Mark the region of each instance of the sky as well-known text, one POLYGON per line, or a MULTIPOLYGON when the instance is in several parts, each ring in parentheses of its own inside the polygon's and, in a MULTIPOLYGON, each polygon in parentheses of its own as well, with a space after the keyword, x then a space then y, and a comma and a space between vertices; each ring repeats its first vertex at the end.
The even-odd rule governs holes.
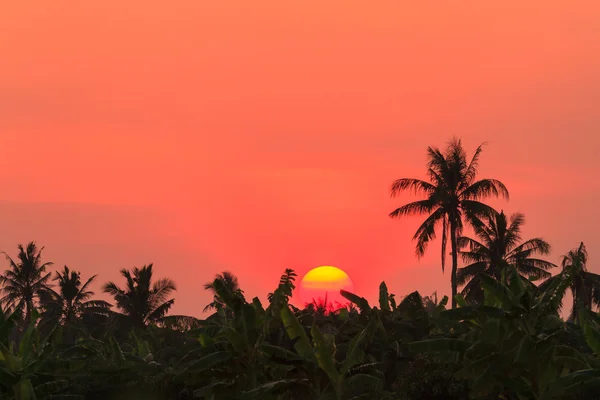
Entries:
POLYGON ((525 212, 524 238, 542 236, 554 246, 549 260, 558 263, 560 256, 584 240, 590 252, 590 269, 599 273, 600 214, 593 211, 600 200, 600 161, 596 154, 600 144, 600 7, 596 0, 467 0, 462 2, 321 0, 138 1, 96 0, 77 2, 59 0, 50 2, 4 1, 0 8, 0 249, 16 257, 16 245, 34 240, 45 247, 45 259, 82 271, 84 278, 98 273, 96 291, 108 280, 120 282, 118 270, 154 262, 156 278, 171 276, 179 286, 173 313, 199 316, 211 297, 201 286, 225 269, 236 274, 246 295, 266 298, 286 267, 295 269, 300 276, 318 265, 334 265, 349 273, 357 293, 375 302, 381 280, 399 297, 411 292, 449 294, 450 275, 441 271, 439 241, 432 244, 426 257, 416 260, 411 238, 421 219, 389 220, 388 213, 413 197, 389 198, 391 181, 403 177, 425 178, 426 146, 442 146, 455 135, 462 138, 469 154, 482 142, 487 142, 481 161, 481 176, 501 179, 511 192, 511 200, 491 202, 508 213, 525 212))

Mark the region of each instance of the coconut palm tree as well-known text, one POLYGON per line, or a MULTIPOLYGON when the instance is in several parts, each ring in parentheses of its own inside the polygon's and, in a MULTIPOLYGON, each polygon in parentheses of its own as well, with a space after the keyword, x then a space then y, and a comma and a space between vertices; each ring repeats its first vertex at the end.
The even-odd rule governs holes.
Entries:
POLYGON ((213 294, 213 301, 204 308, 204 312, 214 309, 218 311, 227 308, 235 308, 237 302, 244 301, 243 291, 240 289, 237 277, 230 272, 226 271, 216 275, 212 282, 206 283, 203 288, 212 292, 213 294))
POLYGON ((504 212, 493 211, 482 219, 476 217, 471 221, 477 240, 466 236, 459 237, 458 242, 459 248, 467 250, 458 252, 467 265, 457 271, 457 285, 465 285, 461 293, 469 303, 482 303, 484 299, 481 279, 481 275, 485 274, 500 280, 508 266, 514 266, 520 275, 531 280, 546 279, 552 275, 547 270, 557 266, 552 263, 535 257, 537 255, 548 255, 551 248, 549 244, 541 238, 535 238, 523 241, 521 235, 521 228, 525 221, 524 215, 520 213, 515 213, 508 219, 504 212))
POLYGON ((428 245, 436 236, 436 230, 441 226, 441 256, 442 272, 445 267, 447 241, 450 237, 452 261, 451 283, 452 289, 452 308, 456 307, 457 282, 456 277, 458 266, 458 237, 462 234, 464 222, 469 223, 476 217, 481 217, 490 212, 491 207, 479 201, 491 196, 508 198, 509 194, 503 183, 494 179, 486 179, 476 180, 482 146, 478 147, 469 163, 460 140, 455 138, 448 145, 444 152, 434 146, 427 149, 428 161, 428 173, 429 181, 411 178, 398 179, 392 184, 391 193, 393 197, 407 191, 425 195, 425 199, 410 203, 396 209, 389 216, 395 218, 411 215, 427 215, 426 219, 417 230, 413 238, 416 242, 416 253, 419 258, 425 254, 428 245))
POLYGON ((578 248, 573 249, 563 256, 561 264, 562 270, 559 274, 546 280, 540 287, 542 291, 551 285, 556 280, 562 280, 568 284, 573 297, 573 305, 569 316, 569 320, 578 324, 578 309, 582 307, 590 311, 593 306, 600 306, 600 275, 591 272, 587 269, 588 253, 583 241, 578 248))
POLYGON ((11 258, 7 253, 3 252, 9 262, 9 268, 0 277, 0 283, 2 286, 3 297, 0 298, 0 302, 8 308, 17 311, 23 317, 22 311, 24 308, 24 315, 26 320, 28 320, 34 307, 34 303, 40 292, 45 286, 51 275, 51 272, 46 272, 46 268, 54 264, 51 262, 42 262, 42 252, 44 247, 38 248, 35 242, 31 242, 25 247, 21 244, 18 245, 19 254, 16 261, 11 258))
POLYGON ((113 282, 106 283, 103 287, 103 291, 113 296, 116 302, 116 305, 121 312, 123 316, 127 317, 136 328, 145 328, 148 324, 159 322, 168 312, 171 307, 174 303, 174 299, 167 299, 176 289, 175 283, 170 279, 164 278, 152 283, 153 265, 150 264, 141 268, 134 267, 131 271, 123 269, 119 272, 126 280, 126 286, 123 290, 113 282))
POLYGON ((72 324, 85 314, 98 314, 106 316, 110 310, 111 304, 105 301, 99 300, 89 300, 95 293, 88 288, 97 276, 92 276, 83 284, 82 284, 79 272, 69 270, 68 266, 64 266, 63 272, 57 271, 53 280, 58 283, 58 292, 49 287, 44 288, 39 294, 41 308, 44 310, 42 318, 43 321, 54 322, 62 324, 72 324))

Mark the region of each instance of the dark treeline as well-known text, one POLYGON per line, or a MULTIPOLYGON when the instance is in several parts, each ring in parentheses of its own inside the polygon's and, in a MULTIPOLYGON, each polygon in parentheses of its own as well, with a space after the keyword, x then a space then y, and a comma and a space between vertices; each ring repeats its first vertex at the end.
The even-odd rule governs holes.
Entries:
POLYGON ((19 247, 16 258, 7 254, 8 268, 0 277, 2 309, 0 313, 0 399, 171 399, 352 400, 555 399, 600 399, 600 317, 594 310, 600 303, 600 276, 588 270, 588 254, 583 243, 563 256, 560 267, 540 257, 550 254, 550 245, 542 238, 521 238, 524 215, 499 212, 482 201, 491 196, 508 198, 508 189, 498 180, 477 178, 481 146, 469 160, 459 140, 452 140, 444 150, 428 148, 428 180, 398 179, 392 185, 392 195, 411 190, 425 197, 394 210, 391 217, 419 214, 427 216, 415 235, 417 256, 422 256, 436 236, 441 239, 441 266, 444 271, 448 254, 451 258, 451 298, 423 297, 416 291, 401 298, 391 293, 383 281, 379 288, 379 300, 375 306, 356 294, 341 291, 350 306, 333 311, 327 303, 316 301, 300 310, 289 303, 295 287, 296 273, 287 268, 263 305, 258 298, 247 299, 234 274, 224 271, 203 287, 214 295, 211 304, 198 306, 210 315, 204 319, 169 314, 177 287, 171 279, 154 277, 152 264, 121 271, 121 281, 105 283, 101 289, 113 299, 109 302, 95 299, 90 288, 97 276, 85 277, 66 266, 59 270, 43 259, 43 249, 33 242, 19 247), (566 320, 560 317, 565 297, 570 294, 574 302, 566 320))

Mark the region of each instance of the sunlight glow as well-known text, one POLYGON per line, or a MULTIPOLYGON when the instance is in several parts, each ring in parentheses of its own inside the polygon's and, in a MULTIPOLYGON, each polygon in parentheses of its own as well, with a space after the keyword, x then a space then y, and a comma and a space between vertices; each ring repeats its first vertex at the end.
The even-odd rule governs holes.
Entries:
POLYGON ((326 300, 328 304, 328 308, 338 308, 348 303, 344 297, 340 295, 339 291, 344 290, 352 292, 354 290, 354 286, 349 276, 342 270, 336 267, 330 266, 320 266, 309 271, 302 279, 300 283, 300 299, 304 304, 316 301, 318 304, 326 300))

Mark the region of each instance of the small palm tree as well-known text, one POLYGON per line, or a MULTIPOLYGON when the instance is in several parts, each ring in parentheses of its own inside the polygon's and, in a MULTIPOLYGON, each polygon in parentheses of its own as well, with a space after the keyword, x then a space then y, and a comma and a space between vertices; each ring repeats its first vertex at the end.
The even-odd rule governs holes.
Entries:
POLYGON ((441 224, 441 256, 442 272, 445 267, 447 241, 450 236, 452 263, 451 281, 452 293, 452 308, 456 307, 458 257, 458 238, 463 232, 463 220, 470 224, 476 217, 480 217, 490 212, 491 207, 479 201, 491 196, 508 198, 509 194, 503 183, 494 179, 476 180, 482 145, 477 148, 470 162, 468 161, 460 139, 453 139, 444 152, 434 147, 428 147, 428 168, 429 182, 418 179, 406 178, 396 180, 391 187, 392 197, 406 191, 411 191, 425 195, 425 199, 410 203, 396 209, 389 216, 395 218, 411 215, 429 215, 412 238, 417 241, 416 252, 419 258, 425 254, 428 245, 436 236, 436 230, 441 224))
POLYGON ((600 275, 591 272, 587 269, 588 253, 583 242, 578 247, 568 252, 562 259, 561 267, 562 271, 555 276, 550 278, 540 285, 540 289, 543 290, 550 286, 556 280, 562 280, 568 284, 573 297, 573 306, 569 316, 569 320, 578 323, 578 308, 582 307, 590 311, 593 306, 600 306, 600 275))
POLYGON ((514 266, 519 274, 531 280, 546 279, 552 275, 547 271, 557 265, 534 257, 538 255, 548 255, 551 249, 550 245, 541 238, 535 238, 522 242, 521 228, 525 221, 524 215, 516 212, 508 220, 504 212, 493 211, 483 219, 475 217, 471 222, 477 239, 464 236, 458 239, 459 248, 467 248, 459 253, 467 266, 459 269, 457 275, 457 282, 460 286, 466 284, 461 293, 469 303, 483 303, 484 293, 482 288, 481 275, 486 274, 500 280, 509 266, 514 266))
POLYGON ((5 254, 10 266, 0 277, 0 283, 2 286, 3 297, 0 298, 0 302, 8 308, 17 311, 23 317, 22 309, 24 309, 25 320, 28 320, 34 307, 34 303, 38 296, 40 291, 44 289, 51 275, 46 268, 54 264, 51 262, 42 262, 42 252, 44 247, 38 248, 35 242, 31 242, 25 247, 19 243, 18 247, 19 253, 16 261, 11 258, 7 253, 3 252, 5 254))
POLYGON ((205 284, 204 289, 213 292, 213 301, 204 308, 204 312, 214 309, 218 311, 226 308, 235 309, 239 303, 245 301, 244 298, 243 292, 240 288, 237 277, 230 272, 226 271, 216 275, 213 281, 205 284))
POLYGON ((89 300, 95 293, 88 288, 97 276, 91 276, 83 285, 80 278, 80 273, 76 271, 72 271, 65 265, 63 271, 57 271, 54 279, 58 284, 58 292, 49 287, 44 288, 39 294, 40 304, 44 311, 42 318, 45 321, 52 321, 63 324, 68 324, 75 323, 78 319, 84 315, 98 314, 106 316, 109 312, 111 304, 105 301, 97 300, 89 300))
POLYGON ((174 303, 174 299, 167 299, 176 289, 175 283, 170 279, 164 278, 152 283, 153 265, 150 264, 141 268, 134 267, 131 271, 123 269, 119 272, 126 280, 126 288, 122 289, 112 282, 106 283, 103 287, 103 291, 113 296, 116 302, 116 306, 120 309, 121 313, 129 319, 136 328, 145 328, 148 324, 159 322, 168 312, 171 307, 174 303))

